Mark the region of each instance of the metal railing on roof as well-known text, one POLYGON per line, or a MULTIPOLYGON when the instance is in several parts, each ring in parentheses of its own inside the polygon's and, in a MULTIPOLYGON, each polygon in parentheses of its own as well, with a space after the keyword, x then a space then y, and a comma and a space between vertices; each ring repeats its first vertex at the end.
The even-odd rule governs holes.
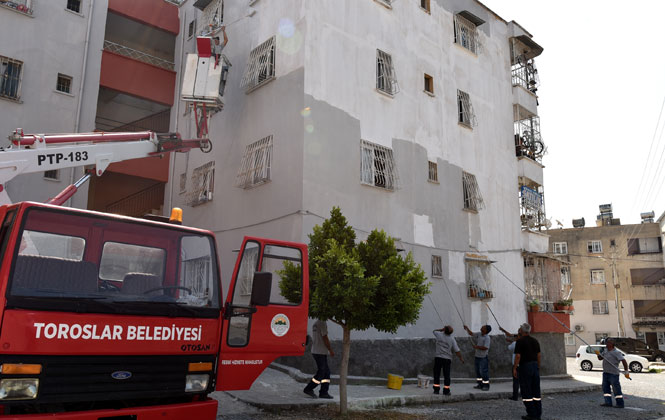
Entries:
POLYGON ((107 51, 121 55, 149 64, 165 69, 173 71, 175 67, 174 62, 169 61, 122 45, 106 40, 105 39, 103 49, 107 51))

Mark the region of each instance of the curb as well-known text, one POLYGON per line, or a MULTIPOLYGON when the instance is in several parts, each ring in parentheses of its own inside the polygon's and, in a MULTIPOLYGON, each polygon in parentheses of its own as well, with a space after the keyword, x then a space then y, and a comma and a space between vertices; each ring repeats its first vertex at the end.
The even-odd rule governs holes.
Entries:
MULTIPOLYGON (((283 373, 287 374, 296 381, 302 383, 308 383, 312 375, 304 373, 298 369, 285 365, 273 362, 268 367, 283 373)), ((377 377, 347 376, 347 385, 370 385, 385 386, 388 378, 377 377)), ((558 380, 573 379, 573 376, 568 374, 561 374, 559 375, 540 376, 542 380, 558 380)), ((474 383, 477 381, 473 378, 451 378, 454 383, 474 383)), ((504 377, 491 378, 492 383, 512 382, 512 378, 504 377)), ((402 384, 406 385, 411 384, 418 384, 418 378, 404 378, 402 384)), ((331 384, 339 385, 339 375, 331 375, 331 384)))

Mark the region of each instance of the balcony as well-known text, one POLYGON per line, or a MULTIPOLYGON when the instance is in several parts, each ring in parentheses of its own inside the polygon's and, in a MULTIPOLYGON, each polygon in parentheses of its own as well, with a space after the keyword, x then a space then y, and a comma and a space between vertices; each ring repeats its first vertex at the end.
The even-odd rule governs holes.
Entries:
POLYGON ((174 62, 163 59, 129 47, 105 40, 103 50, 120 55, 167 70, 173 71, 175 66, 174 62))
POLYGON ((532 186, 521 185, 519 190, 520 210, 520 217, 522 228, 530 230, 540 230, 544 227, 547 227, 548 220, 546 218, 543 193, 541 186, 532 185, 532 186))
POLYGON ((526 157, 535 161, 542 163, 543 156, 546 152, 546 148, 541 136, 540 129, 540 121, 538 116, 530 112, 520 105, 514 105, 514 137, 517 157, 526 157))
POLYGON ((10 1, 4 0, 0 0, 0 8, 4 8, 12 10, 25 15, 32 16, 33 12, 32 5, 32 0, 14 0, 10 1))

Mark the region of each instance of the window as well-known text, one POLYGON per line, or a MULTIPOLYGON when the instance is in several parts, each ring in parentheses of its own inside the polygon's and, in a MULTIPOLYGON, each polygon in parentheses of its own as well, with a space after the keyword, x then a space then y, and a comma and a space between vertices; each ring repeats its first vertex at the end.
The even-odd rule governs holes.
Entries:
POLYGON ((215 161, 211 161, 193 170, 192 175, 192 191, 189 197, 189 205, 192 206, 203 204, 213 199, 215 165, 215 161))
POLYGON ((77 13, 80 13, 81 4, 81 0, 67 0, 67 5, 66 7, 67 9, 77 13))
POLYGON ((605 281, 604 270, 600 269, 594 269, 596 270, 591 270, 591 284, 605 284, 605 281))
POLYGON ((44 172, 43 176, 45 179, 56 180, 56 181, 59 180, 59 170, 49 170, 44 172))
POLYGON ((646 337, 644 332, 641 332, 637 331, 636 334, 636 339, 641 341, 645 343, 646 343, 646 337))
POLYGON ((20 99, 20 93, 23 62, 9 58, 8 57, 0 56, 0 97, 3 97, 16 100, 20 99))
POLYGON ((662 242, 660 237, 654 237, 650 238, 634 238, 628 239, 628 255, 640 254, 653 253, 658 253, 662 252, 662 242))
POLYGON ((596 315, 605 314, 609 314, 608 303, 608 301, 594 301, 596 300, 592 301, 592 306, 593 314, 596 315))
POLYGON ((484 206, 484 202, 480 192, 479 187, 477 183, 475 175, 463 171, 463 185, 464 205, 464 209, 476 211, 481 210, 484 206))
POLYGON ((186 173, 182 173, 181 175, 180 173, 179 186, 179 194, 184 194, 186 191, 187 175, 186 173))
POLYGON ((556 254, 567 254, 567 242, 554 242, 553 245, 553 253, 556 254))
POLYGON ((569 266, 561 266, 560 270, 561 276, 561 282, 562 286, 569 285, 571 284, 570 270, 569 266))
POLYGON ((429 13, 431 12, 430 5, 430 0, 420 0, 420 7, 429 13))
POLYGON ((441 256, 436 255, 432 255, 431 260, 431 272, 432 277, 438 277, 438 278, 442 277, 442 261, 441 256))
POLYGON ((19 255, 26 255, 61 258, 70 260, 81 261, 83 258, 86 242, 84 238, 36 231, 24 230, 22 236, 21 243, 19 249, 19 255))
POLYGON ((162 278, 166 259, 166 251, 163 249, 116 242, 106 242, 103 247, 100 264, 99 277, 105 280, 123 281, 127 275, 138 273, 153 275, 162 278))
MULTIPOLYGON (((595 337, 596 343, 600 343, 606 338, 609 336, 609 333, 595 333, 595 337)), ((604 347, 596 347, 592 349, 591 353, 594 353, 596 349, 597 350, 602 353, 605 349, 604 347)), ((587 352, 589 352, 588 350, 587 348, 587 352)))
POLYGON ((361 183, 390 190, 396 189, 398 185, 398 176, 392 149, 373 143, 361 139, 361 161, 361 183))
POLYGON ((217 32, 224 22, 224 0, 204 0, 202 1, 197 1, 194 6, 202 10, 203 13, 199 16, 199 21, 197 26, 203 31, 217 32), (203 9, 197 5, 197 4, 202 3, 203 9))
POLYGON ((652 268, 646 268, 630 269, 630 274, 631 284, 635 286, 640 285, 665 285, 665 268, 661 267, 656 267, 652 268))
POLYGON ((196 20, 193 20, 189 23, 188 28, 188 38, 190 38, 195 34, 196 30, 196 20))
POLYGON ((565 338, 565 345, 568 346, 575 346, 576 342, 575 337, 573 334, 564 334, 565 338))
POLYGON ((484 299, 493 297, 490 275, 490 264, 489 260, 484 260, 472 259, 466 258, 465 262, 468 297, 484 299))
POLYGON ((245 88, 247 93, 267 83, 275 78, 275 37, 273 36, 252 50, 249 57, 243 76, 241 83, 241 88, 245 88))
POLYGON ((376 84, 376 89, 390 95, 394 95, 399 92, 399 87, 396 78, 395 70, 394 69, 391 56, 383 51, 377 49, 377 71, 376 75, 377 79, 376 84))
POLYGON ((454 42, 464 48, 475 54, 478 54, 480 50, 479 37, 476 25, 467 19, 458 14, 454 16, 454 42))
POLYGON ((590 253, 602 253, 602 244, 600 240, 591 240, 593 241, 588 241, 587 245, 589 254, 590 253))
POLYGON ((270 135, 247 146, 239 171, 236 178, 236 186, 244 189, 251 188, 269 182, 271 178, 271 168, 273 144, 273 136, 270 135))
POLYGON ((475 127, 477 123, 473 107, 470 100, 469 94, 460 90, 457 90, 458 114, 458 122, 470 128, 475 127))
POLYGON ((428 75, 429 74, 424 74, 424 91, 430 94, 434 94, 433 80, 432 76, 428 75))
POLYGON ((56 90, 60 92, 67 93, 71 93, 71 89, 72 77, 61 74, 58 74, 57 81, 56 90))
POLYGON ((438 165, 436 162, 428 161, 428 181, 438 183, 438 165))
POLYGON ((4 0, 0 0, 0 7, 10 8, 10 9, 23 14, 32 15, 33 13, 32 4, 33 0, 16 0, 10 1, 4 0))

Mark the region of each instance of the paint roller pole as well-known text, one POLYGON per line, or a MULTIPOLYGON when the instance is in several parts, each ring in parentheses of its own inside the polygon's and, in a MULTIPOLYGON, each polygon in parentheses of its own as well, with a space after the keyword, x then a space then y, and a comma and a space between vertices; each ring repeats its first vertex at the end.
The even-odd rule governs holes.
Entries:
POLYGON ((455 307, 457 313, 461 320, 463 325, 465 325, 466 324, 455 302, 455 300, 452 295, 452 294, 449 289, 445 279, 444 278, 443 282, 446 289, 447 290, 454 307, 455 307))
POLYGON ((501 326, 501 325, 493 312, 490 307, 486 302, 485 304, 486 306, 489 310, 492 316, 495 320, 500 329, 503 330, 501 326))
MULTIPOLYGON (((249 7, 246 12, 245 15, 229 23, 223 25, 227 28, 236 23, 248 17, 252 17, 256 12, 256 9, 249 7)), ((210 31, 206 33, 202 34, 202 36, 213 36, 217 33, 218 33, 221 28, 220 26, 220 28, 213 30, 210 31)))

